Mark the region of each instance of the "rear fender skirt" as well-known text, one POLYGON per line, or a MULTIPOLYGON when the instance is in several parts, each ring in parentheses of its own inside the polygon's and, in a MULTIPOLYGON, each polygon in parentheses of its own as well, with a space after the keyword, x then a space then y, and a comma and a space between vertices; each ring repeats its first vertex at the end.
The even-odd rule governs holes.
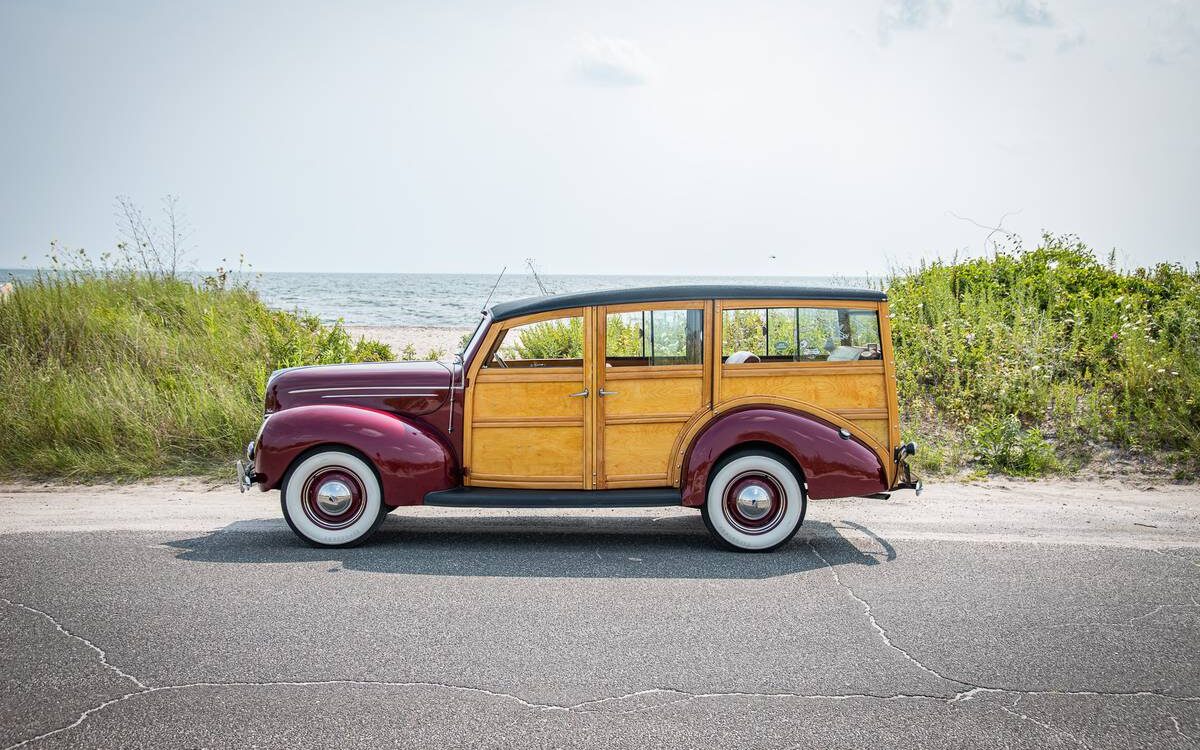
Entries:
POLYGON ((776 406, 758 406, 729 411, 713 419, 694 439, 685 457, 681 488, 682 505, 699 506, 704 504, 708 478, 717 461, 727 452, 747 443, 767 444, 793 459, 803 472, 809 499, 824 499, 867 495, 887 490, 887 472, 877 452, 856 436, 842 437, 838 426, 813 415, 776 406))
POLYGON ((435 430, 416 419, 400 417, 386 412, 355 405, 310 405, 296 407, 271 414, 256 445, 255 470, 260 489, 279 489, 284 474, 298 456, 313 448, 324 445, 350 447, 364 455, 378 471, 383 491, 384 504, 391 507, 421 504, 426 493, 458 487, 460 472, 453 450, 435 430))

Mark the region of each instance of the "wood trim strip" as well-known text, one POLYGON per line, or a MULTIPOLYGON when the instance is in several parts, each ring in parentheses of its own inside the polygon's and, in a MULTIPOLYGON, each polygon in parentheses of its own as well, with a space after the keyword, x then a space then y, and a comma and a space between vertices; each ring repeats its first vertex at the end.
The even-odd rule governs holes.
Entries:
POLYGON ((474 378, 474 383, 501 382, 533 382, 538 381, 561 382, 583 382, 584 368, 580 367, 568 368, 516 368, 506 369, 486 368, 480 371, 474 378))
POLYGON ((604 370, 604 380, 621 380, 682 378, 703 378, 705 374, 701 365, 669 365, 667 366, 641 367, 597 368, 604 370))
POLYGON ((668 481, 667 474, 664 473, 660 474, 636 475, 615 475, 607 479, 607 484, 610 489, 624 488, 668 486, 668 481))
POLYGON ((595 386, 596 380, 597 360, 596 356, 588 356, 590 352, 595 352, 597 346, 596 325, 596 307, 582 308, 584 341, 583 346, 583 383, 589 394, 583 407, 584 420, 582 425, 584 454, 581 458, 581 481, 583 489, 595 489, 595 459, 597 451, 603 448, 597 444, 596 400, 598 401, 598 390, 595 386))
POLYGON ((869 300, 807 300, 800 298, 794 299, 744 299, 718 300, 725 310, 782 307, 788 307, 833 309, 877 309, 879 303, 869 300))
POLYGON ((859 408, 833 409, 834 413, 852 420, 883 419, 888 419, 890 416, 890 410, 885 407, 880 408, 859 408))
POLYGON ((731 365, 721 364, 722 377, 747 377, 777 375, 795 376, 814 375, 857 374, 884 374, 886 369, 885 362, 878 360, 866 360, 853 363, 799 362, 783 363, 779 362, 749 363, 731 365))
POLYGON ((686 422, 692 417, 692 413, 661 413, 659 414, 640 414, 609 416, 605 416, 605 426, 611 425, 653 423, 679 423, 686 422))
POLYGON ((626 303, 605 306, 605 321, 608 313, 635 312, 646 310, 673 310, 702 309, 705 305, 705 299, 693 299, 695 300, 658 302, 626 303))
POLYGON ((579 417, 495 417, 476 419, 473 426, 477 428, 500 427, 555 427, 584 426, 585 420, 579 417))
MULTIPOLYGON (((893 456, 895 451, 901 440, 898 407, 898 393, 895 358, 892 339, 889 310, 887 301, 878 303, 878 313, 885 378, 886 405, 888 412, 889 457, 893 456)), ((896 482, 899 468, 895 460, 885 461, 889 487, 896 482)))
POLYGON ((592 416, 592 433, 588 438, 593 446, 589 464, 585 469, 585 473, 588 477, 588 487, 595 489, 602 489, 606 487, 604 473, 605 437, 603 428, 606 410, 605 400, 598 395, 604 387, 610 370, 603 365, 606 349, 608 306, 596 306, 592 326, 594 335, 588 351, 594 364, 591 375, 590 386, 593 395, 588 406, 592 416))
POLYGON ((703 375, 702 396, 702 406, 707 407, 713 403, 713 369, 719 361, 719 356, 714 357, 714 353, 719 352, 719 349, 714 348, 713 333, 713 315, 714 303, 710 300, 706 300, 704 310, 702 368, 703 375))
POLYGON ((582 477, 574 478, 569 477, 547 478, 532 478, 504 475, 478 475, 473 477, 474 481, 473 486, 483 486, 500 488, 561 489, 585 489, 582 477))

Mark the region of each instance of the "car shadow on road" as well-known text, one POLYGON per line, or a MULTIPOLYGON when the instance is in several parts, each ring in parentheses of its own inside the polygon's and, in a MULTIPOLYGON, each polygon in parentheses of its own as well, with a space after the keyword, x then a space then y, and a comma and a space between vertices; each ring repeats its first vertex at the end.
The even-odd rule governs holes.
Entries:
POLYGON ((348 570, 395 574, 500 577, 761 579, 800 573, 832 565, 874 565, 896 558, 892 546, 864 527, 846 523, 841 528, 822 521, 807 520, 791 542, 770 554, 748 554, 722 550, 713 543, 698 514, 655 519, 558 517, 533 514, 498 518, 430 517, 391 518, 368 544, 350 549, 313 549, 300 542, 281 520, 240 521, 203 536, 167 542, 179 550, 178 560, 210 563, 339 563, 328 572, 348 570), (855 541, 843 536, 842 529, 851 527, 868 538, 855 541))

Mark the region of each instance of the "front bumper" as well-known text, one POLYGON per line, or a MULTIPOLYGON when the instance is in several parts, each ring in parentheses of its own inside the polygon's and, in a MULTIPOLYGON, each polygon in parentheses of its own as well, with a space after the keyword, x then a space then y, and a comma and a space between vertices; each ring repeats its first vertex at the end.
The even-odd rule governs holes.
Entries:
POLYGON ((236 460, 236 466, 237 476, 240 492, 244 493, 254 485, 255 481, 254 461, 255 449, 255 441, 251 441, 247 446, 245 452, 245 460, 236 460))

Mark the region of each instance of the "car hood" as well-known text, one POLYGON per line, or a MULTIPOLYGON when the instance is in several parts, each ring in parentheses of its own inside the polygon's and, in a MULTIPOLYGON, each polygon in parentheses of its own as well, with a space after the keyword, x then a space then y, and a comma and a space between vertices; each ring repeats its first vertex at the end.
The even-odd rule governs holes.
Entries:
POLYGON ((331 404, 362 405, 401 413, 422 414, 435 410, 445 402, 452 380, 458 382, 459 365, 439 362, 390 362, 307 366, 276 370, 267 381, 265 404, 268 413, 300 405, 319 403, 331 404))

